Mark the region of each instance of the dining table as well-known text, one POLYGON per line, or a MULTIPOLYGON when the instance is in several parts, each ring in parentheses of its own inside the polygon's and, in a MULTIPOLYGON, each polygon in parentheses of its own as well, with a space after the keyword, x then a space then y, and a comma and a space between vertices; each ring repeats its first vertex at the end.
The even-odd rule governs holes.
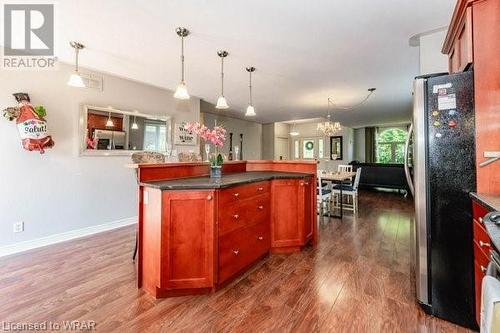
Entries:
MULTIPOLYGON (((343 171, 341 172, 321 172, 321 180, 329 182, 336 184, 340 184, 340 200, 339 215, 332 214, 332 209, 330 208, 328 212, 328 216, 342 219, 343 215, 343 204, 342 195, 343 195, 342 191, 344 182, 352 179, 356 174, 356 172, 343 171)), ((333 186, 331 186, 332 194, 333 196, 333 186)))

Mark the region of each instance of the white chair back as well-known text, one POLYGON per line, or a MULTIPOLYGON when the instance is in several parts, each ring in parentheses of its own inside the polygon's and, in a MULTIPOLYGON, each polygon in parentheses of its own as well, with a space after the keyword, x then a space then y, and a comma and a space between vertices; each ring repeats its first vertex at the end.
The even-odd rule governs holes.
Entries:
POLYGON ((337 171, 340 172, 352 172, 352 165, 338 165, 337 171))
POLYGON ((359 186, 361 172, 362 168, 360 166, 358 169, 357 167, 355 178, 353 185, 353 189, 355 192, 358 188, 358 184, 359 186))

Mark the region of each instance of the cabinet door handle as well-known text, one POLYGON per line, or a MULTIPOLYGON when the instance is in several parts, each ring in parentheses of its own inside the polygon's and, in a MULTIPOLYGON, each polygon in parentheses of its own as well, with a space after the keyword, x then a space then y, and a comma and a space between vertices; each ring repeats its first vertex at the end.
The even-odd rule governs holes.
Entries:
POLYGON ((234 197, 239 197, 239 193, 234 193, 234 195, 233 193, 234 197))
POLYGON ((480 268, 483 273, 486 272, 487 269, 485 269, 487 268, 481 265, 480 268))
POLYGON ((239 255, 239 250, 233 250, 234 255, 237 255, 235 256, 239 255))
POLYGON ((212 200, 212 196, 210 195, 208 195, 207 198, 208 201, 212 200))
POLYGON ((264 206, 260 205, 259 207, 258 205, 258 209, 262 210, 263 208, 264 210, 264 206))
POLYGON ((233 215, 234 219, 239 219, 239 215, 238 214, 234 214, 236 215, 233 215))
POLYGON ((256 238, 260 241, 262 241, 264 239, 263 236, 259 236, 256 238))
POLYGON ((480 240, 479 243, 480 246, 483 247, 491 247, 491 244, 486 242, 484 242, 480 240))
POLYGON ((263 187, 259 187, 258 190, 259 191, 263 191, 263 187))
POLYGON ((481 224, 483 224, 483 218, 482 217, 478 217, 480 218, 478 219, 481 224))

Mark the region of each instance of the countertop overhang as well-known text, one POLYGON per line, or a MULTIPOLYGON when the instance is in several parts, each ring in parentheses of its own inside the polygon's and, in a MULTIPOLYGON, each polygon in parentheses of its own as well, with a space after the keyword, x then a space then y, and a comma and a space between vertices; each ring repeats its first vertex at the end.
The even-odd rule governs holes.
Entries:
POLYGON ((223 174, 221 178, 211 178, 208 176, 193 177, 168 180, 149 181, 141 182, 141 186, 163 190, 178 190, 201 189, 219 189, 256 182, 278 179, 302 179, 313 176, 312 174, 291 172, 265 171, 250 171, 246 172, 239 172, 223 174))
MULTIPOLYGON (((470 195, 473 200, 475 200, 485 206, 492 211, 500 211, 500 195, 489 194, 485 194, 473 192, 471 192, 470 195)), ((487 219, 485 218, 483 219, 485 228, 492 242, 494 247, 498 250, 500 250, 500 226, 495 224, 487 219)))

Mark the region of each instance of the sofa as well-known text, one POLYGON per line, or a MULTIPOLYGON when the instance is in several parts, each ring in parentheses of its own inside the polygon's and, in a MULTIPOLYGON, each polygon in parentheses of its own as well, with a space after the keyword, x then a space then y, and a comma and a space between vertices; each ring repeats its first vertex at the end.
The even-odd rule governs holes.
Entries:
POLYGON ((370 163, 363 163, 354 161, 349 164, 353 165, 353 171, 357 170, 357 168, 362 168, 359 186, 361 188, 373 188, 377 187, 382 188, 396 189, 405 191, 409 191, 406 178, 403 164, 392 164, 370 163))

